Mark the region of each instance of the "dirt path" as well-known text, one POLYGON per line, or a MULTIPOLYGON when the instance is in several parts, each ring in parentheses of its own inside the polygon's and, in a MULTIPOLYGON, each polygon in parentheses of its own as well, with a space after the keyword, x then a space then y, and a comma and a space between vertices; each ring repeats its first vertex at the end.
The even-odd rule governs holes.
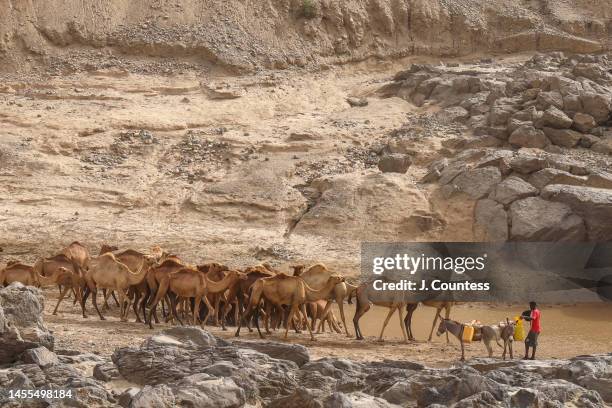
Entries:
MULTIPOLYGON (((329 356, 348 358, 359 361, 367 360, 402 359, 424 363, 431 366, 447 366, 457 361, 460 351, 456 338, 451 340, 447 345, 444 337, 438 338, 434 335, 433 342, 426 342, 433 318, 434 309, 422 307, 415 312, 413 328, 417 341, 409 344, 402 343, 397 316, 392 318, 387 329, 384 342, 378 342, 377 337, 387 310, 374 306, 362 319, 361 326, 366 337, 366 341, 358 341, 340 334, 319 334, 314 342, 309 341, 307 334, 289 333, 289 342, 306 345, 314 358, 329 356)), ((544 358, 569 358, 577 355, 610 352, 612 345, 612 305, 597 304, 569 306, 542 306, 542 318, 543 332, 540 338, 539 357, 544 358)), ((129 322, 120 322, 117 316, 117 308, 113 307, 110 313, 106 312, 108 320, 101 321, 91 313, 94 309, 88 304, 89 319, 82 319, 78 308, 65 301, 60 307, 60 313, 56 316, 51 315, 57 296, 56 290, 46 290, 45 320, 56 336, 56 347, 81 350, 110 355, 115 348, 138 344, 148 336, 170 326, 165 324, 157 325, 153 331, 141 324, 133 323, 133 313, 129 322)), ((451 317, 460 321, 479 320, 483 322, 496 322, 519 314, 525 308, 496 306, 465 305, 454 308, 451 317)), ((467 344, 467 358, 487 355, 481 343, 467 344)), ((221 337, 232 340, 235 330, 232 326, 225 333, 219 328, 207 326, 208 330, 221 337)), ((350 333, 353 333, 352 320, 354 308, 347 304, 350 333)), ((515 344, 515 358, 521 357, 524 351, 523 344, 515 344)), ((245 331, 242 338, 257 341, 259 335, 245 331)), ((276 332, 268 339, 278 341, 283 341, 281 332, 276 332)), ((495 350, 497 356, 501 357, 501 350, 495 350)))

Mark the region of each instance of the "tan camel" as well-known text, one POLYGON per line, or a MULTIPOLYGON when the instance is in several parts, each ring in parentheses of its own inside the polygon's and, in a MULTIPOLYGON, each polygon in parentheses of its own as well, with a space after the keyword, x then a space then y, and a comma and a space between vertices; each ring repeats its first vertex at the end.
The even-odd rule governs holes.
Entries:
MULTIPOLYGON (((209 279, 213 281, 221 281, 225 275, 224 271, 229 270, 227 266, 214 262, 206 264, 196 266, 198 270, 206 274, 209 279)), ((219 292, 215 293, 209 292, 208 294, 209 300, 214 306, 215 313, 214 314, 214 325, 217 326, 219 325, 219 321, 220 303, 224 296, 224 292, 219 292)), ((221 322, 224 329, 225 329, 223 319, 221 322)))
POLYGON ((90 254, 87 248, 80 243, 75 241, 62 250, 60 253, 65 255, 69 258, 73 260, 82 270, 87 269, 89 262, 91 258, 90 254))
MULTIPOLYGON (((426 300, 419 302, 425 306, 436 308, 436 312, 432 326, 428 339, 428 341, 432 341, 433 331, 439 317, 441 320, 441 311, 445 309, 445 319, 449 319, 452 306, 456 305, 456 302, 426 300)), ((411 329, 412 315, 417 308, 419 303, 408 302, 406 305, 406 311, 407 313, 404 322, 409 339, 413 341, 415 340, 411 329)), ((451 343, 447 331, 446 336, 447 343, 451 343)))
POLYGON ((356 288, 356 309, 353 321, 357 339, 362 340, 364 339, 359 326, 359 320, 370 308, 372 304, 379 306, 387 307, 389 311, 383 324, 378 340, 383 342, 383 337, 384 331, 391 317, 396 310, 398 311, 401 331, 405 342, 408 342, 403 315, 403 309, 406 303, 400 293, 396 299, 392 298, 387 301, 377 301, 373 299, 377 298, 373 292, 374 290, 370 284, 365 283, 356 288))
MULTIPOLYGON (((48 258, 39 259, 34 265, 34 270, 37 276, 49 277, 54 275, 59 268, 64 268, 80 278, 80 282, 81 288, 79 289, 81 298, 82 317, 87 318, 84 302, 82 300, 83 289, 86 282, 83 279, 83 272, 76 261, 75 261, 64 254, 58 254, 58 255, 48 258)), ((67 290, 59 284, 60 298, 63 291, 65 297, 67 290)), ((72 287, 68 290, 72 290, 77 300, 79 296, 76 288, 72 287)))
POLYGON ((208 309, 207 315, 200 324, 204 328, 210 315, 214 313, 214 308, 206 296, 209 293, 217 293, 224 292, 227 288, 238 280, 245 280, 247 276, 240 272, 232 270, 227 272, 222 280, 218 281, 213 281, 208 278, 206 274, 196 269, 187 268, 183 268, 178 271, 164 276, 161 281, 148 317, 149 327, 153 328, 151 320, 154 308, 160 300, 170 293, 171 306, 170 307, 174 317, 181 325, 182 323, 176 312, 176 296, 184 298, 195 298, 193 324, 197 325, 197 319, 201 301, 203 300, 208 309))
MULTIPOLYGON (((299 275, 312 289, 320 289, 325 285, 329 278, 333 273, 324 265, 320 263, 311 266, 299 275)), ((328 302, 322 316, 326 316, 331 307, 331 300, 335 299, 339 309, 341 318, 347 338, 350 336, 346 323, 344 309, 344 300, 349 297, 350 292, 346 282, 342 281, 335 287, 328 300, 328 302)), ((312 330, 315 330, 316 320, 316 316, 313 316, 312 323, 312 330)))
MULTIPOLYGON (((87 287, 91 293, 93 305, 101 320, 106 320, 100 312, 97 305, 97 289, 104 289, 116 291, 119 297, 120 309, 120 316, 122 321, 127 321, 126 305, 125 301, 129 287, 140 283, 145 279, 150 263, 145 259, 142 263, 137 273, 132 272, 129 267, 122 263, 111 253, 107 253, 91 260, 90 267, 86 272, 84 277, 87 287)), ((86 301, 88 294, 84 294, 82 304, 86 301)))
MULTIPOLYGON (((296 313, 301 312, 303 318, 307 318, 305 303, 328 298, 338 283, 345 281, 343 277, 335 275, 330 276, 324 286, 320 289, 316 290, 312 288, 300 277, 289 276, 284 274, 280 274, 275 276, 256 280, 251 290, 248 307, 243 316, 248 320, 253 312, 255 312, 255 321, 260 338, 264 338, 259 326, 258 315, 261 300, 264 299, 268 301, 268 307, 275 306, 281 309, 284 304, 290 307, 289 313, 286 320, 285 337, 287 339, 289 327, 296 313)), ((315 341, 310 325, 306 325, 312 340, 315 341)), ((240 319, 236 335, 239 336, 242 319, 240 319)))
POLYGON ((61 266, 54 268, 51 276, 36 275, 41 287, 42 286, 46 286, 57 285, 62 288, 56 305, 52 315, 56 315, 60 304, 69 290, 73 290, 80 305, 83 305, 82 296, 82 290, 84 285, 84 281, 82 277, 72 269, 68 269, 61 266))
POLYGON ((5 268, 0 271, 0 286, 7 286, 14 282, 19 282, 27 286, 38 286, 39 284, 33 267, 17 262, 9 262, 5 268))
POLYGON ((102 244, 101 249, 100 247, 99 255, 103 255, 103 254, 116 251, 119 249, 117 246, 105 244, 102 244))
MULTIPOLYGON (((335 315, 331 310, 325 315, 323 314, 327 304, 327 300, 321 300, 314 302, 310 302, 307 306, 307 311, 311 316, 315 315, 315 319, 321 320, 322 322, 318 327, 317 334, 321 333, 325 333, 325 324, 329 325, 330 332, 342 333, 341 327, 335 315)), ((309 324, 306 320, 303 324, 309 324)))

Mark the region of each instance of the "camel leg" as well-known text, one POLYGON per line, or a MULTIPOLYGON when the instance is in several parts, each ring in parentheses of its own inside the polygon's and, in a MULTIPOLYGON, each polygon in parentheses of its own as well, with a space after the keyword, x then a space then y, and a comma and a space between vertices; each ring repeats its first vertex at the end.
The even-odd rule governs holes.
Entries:
POLYGON ((215 309, 214 320, 214 325, 218 327, 219 325, 219 314, 221 298, 221 293, 215 295, 215 304, 214 311, 215 309))
MULTIPOLYGON (((445 318, 448 320, 450 317, 450 306, 447 306, 445 309, 445 318)), ((451 343, 450 342, 448 331, 447 330, 446 335, 447 344, 451 343)))
MULTIPOLYGON (((430 341, 432 340, 433 332, 437 322, 438 318, 440 314, 440 310, 439 309, 436 313, 432 326, 428 339, 428 341, 430 341)), ((447 340, 448 338, 448 332, 447 334, 447 340)))
POLYGON ((461 361, 465 361, 464 350, 464 343, 462 338, 458 339, 460 340, 461 350, 461 361))
POLYGON ((409 340, 408 339, 405 324, 404 325, 403 307, 401 306, 398 307, 398 311, 400 322, 400 327, 402 332, 403 338, 405 343, 408 343, 409 340))
POLYGON ((202 301, 202 297, 199 296, 195 298, 194 308, 193 317, 193 326, 196 326, 197 324, 197 318, 199 314, 201 299, 202 301))
POLYGON ((127 306, 125 302, 126 300, 126 293, 122 290, 119 291, 120 312, 120 320, 123 322, 127 322, 128 307, 127 306))
POLYGON ((66 286, 62 289, 58 301, 54 309, 53 314, 54 315, 56 315, 59 306, 64 297, 70 288, 66 286))
POLYGON ((136 315, 136 319, 135 322, 140 323, 142 323, 142 320, 140 319, 139 310, 138 312, 139 307, 139 303, 141 299, 141 294, 137 289, 134 294, 133 305, 132 304, 134 313, 136 315))
POLYGON ((346 325, 344 309, 344 302, 342 297, 337 297, 336 300, 339 310, 342 323, 344 326, 346 334, 346 337, 352 337, 348 330, 348 326, 346 325))
MULTIPOLYGON (((301 312, 303 317, 307 320, 307 317, 305 304, 301 304, 300 307, 301 312)), ((315 341, 316 340, 309 324, 306 324, 306 326, 310 335, 311 339, 311 341, 315 341)))
POLYGON ((259 335, 261 339, 264 339, 265 338, 260 329, 259 322, 259 318, 260 306, 258 303, 257 306, 255 308, 254 318, 256 327, 259 335))
POLYGON ((98 308, 97 301, 97 289, 92 289, 90 288, 91 291, 92 301, 94 308, 98 314, 100 318, 100 320, 105 320, 104 316, 103 316, 98 308))
POLYGON ((406 307, 406 315, 404 319, 404 325, 406 329, 409 341, 415 341, 411 328, 411 324, 414 311, 418 308, 418 303, 408 303, 406 307))
POLYGON ((182 321, 179 317, 176 309, 177 305, 177 297, 174 295, 169 294, 170 299, 169 312, 171 312, 173 316, 181 326, 183 326, 183 322, 182 321))
POLYGON ((356 297, 356 306, 357 306, 353 320, 357 340, 363 340, 364 338, 360 330, 359 323, 360 318, 369 310, 371 306, 368 301, 363 301, 356 297))
POLYGON ((291 322, 292 321, 296 311, 298 310, 298 305, 296 304, 292 304, 287 318, 287 325, 286 325, 284 338, 287 339, 288 337, 289 325, 290 327, 289 322, 291 322))
POLYGON ((383 341, 383 337, 384 331, 391 317, 395 311, 395 307, 391 307, 393 308, 390 308, 388 313, 383 324, 379 337, 378 341, 381 342, 383 341))
POLYGON ((204 328, 211 314, 215 313, 215 310, 208 300, 207 295, 203 296, 203 299, 208 309, 208 310, 207 314, 205 318, 202 322, 202 328, 204 328))
POLYGON ((86 310, 85 305, 88 295, 89 297, 90 292, 89 287, 86 286, 86 285, 81 288, 81 299, 80 297, 83 318, 87 318, 86 310))
POLYGON ((110 310, 110 306, 109 306, 107 301, 109 296, 107 289, 102 289, 103 299, 104 299, 103 304, 103 310, 108 311, 106 310, 110 310))
MULTIPOLYGON (((319 317, 320 319, 317 329, 317 333, 321 332, 322 327, 321 327, 325 319, 328 314, 332 304, 330 300, 328 300, 324 309, 319 317)), ((316 320, 316 312, 317 308, 315 305, 313 315, 313 331, 315 327, 314 323, 316 320)))

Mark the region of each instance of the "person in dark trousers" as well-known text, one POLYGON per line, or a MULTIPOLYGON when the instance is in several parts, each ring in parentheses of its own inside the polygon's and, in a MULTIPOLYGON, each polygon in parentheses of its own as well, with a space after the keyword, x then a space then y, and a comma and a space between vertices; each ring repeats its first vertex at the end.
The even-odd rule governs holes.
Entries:
POLYGON ((537 306, 536 302, 533 301, 529 303, 530 309, 527 313, 523 313, 522 318, 525 320, 530 322, 530 330, 525 340, 525 355, 524 359, 528 359, 535 360, 535 356, 538 340, 539 335, 541 331, 541 313, 537 306), (529 359, 529 352, 530 346, 532 349, 531 357, 529 359))

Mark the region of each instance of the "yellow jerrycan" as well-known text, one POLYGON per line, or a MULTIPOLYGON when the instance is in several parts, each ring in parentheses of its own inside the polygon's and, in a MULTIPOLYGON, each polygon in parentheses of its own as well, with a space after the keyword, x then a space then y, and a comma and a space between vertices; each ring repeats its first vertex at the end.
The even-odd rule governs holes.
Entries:
POLYGON ((515 341, 524 341, 525 337, 524 327, 523 322, 525 321, 518 316, 515 317, 515 323, 516 321, 514 332, 514 336, 513 336, 515 341))
POLYGON ((472 342, 472 340, 474 336, 474 328, 473 326, 465 325, 463 331, 462 337, 462 341, 468 343, 472 342))

